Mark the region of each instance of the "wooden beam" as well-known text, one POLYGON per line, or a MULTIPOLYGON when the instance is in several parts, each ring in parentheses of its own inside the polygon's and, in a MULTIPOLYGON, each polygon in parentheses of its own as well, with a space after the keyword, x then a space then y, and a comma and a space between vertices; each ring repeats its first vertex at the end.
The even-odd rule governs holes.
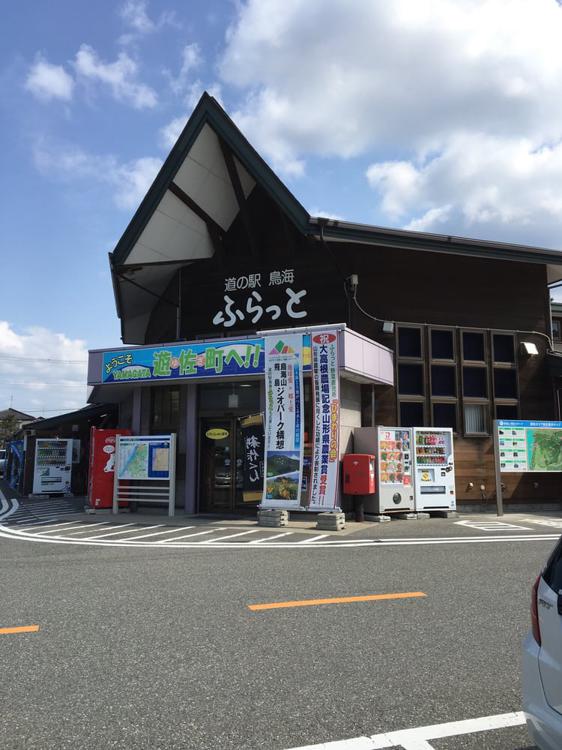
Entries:
POLYGON ((240 179, 232 153, 220 136, 219 141, 223 156, 239 208, 242 220, 245 228, 252 257, 256 259, 260 257, 259 249, 256 242, 253 230, 247 209, 247 205, 240 179))
POLYGON ((181 201, 201 219, 206 223, 215 252, 215 256, 219 266, 224 266, 225 260, 224 246, 222 240, 224 231, 220 225, 210 216, 186 193, 176 183, 171 182, 168 189, 181 201))

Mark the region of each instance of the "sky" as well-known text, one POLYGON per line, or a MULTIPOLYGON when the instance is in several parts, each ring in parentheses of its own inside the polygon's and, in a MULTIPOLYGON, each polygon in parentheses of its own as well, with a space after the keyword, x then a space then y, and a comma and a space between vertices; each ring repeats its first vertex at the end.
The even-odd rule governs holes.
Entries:
POLYGON ((121 346, 107 256, 112 251, 203 91, 214 94, 251 142, 310 213, 365 223, 562 249, 562 8, 556 0, 219 0, 98 0, 60 0, 50 3, 4 3, 0 33, 0 270, 0 409, 10 406, 38 417, 84 406, 87 349, 121 346))

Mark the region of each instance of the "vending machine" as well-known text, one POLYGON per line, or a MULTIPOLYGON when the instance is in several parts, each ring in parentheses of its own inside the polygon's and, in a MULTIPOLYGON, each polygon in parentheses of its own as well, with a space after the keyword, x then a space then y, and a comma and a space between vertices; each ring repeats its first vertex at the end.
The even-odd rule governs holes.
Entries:
POLYGON ((376 490, 374 495, 366 497, 364 503, 365 512, 377 515, 392 513, 401 513, 413 511, 415 507, 414 493, 412 432, 411 428, 381 426, 374 428, 355 428, 354 433, 354 447, 357 452, 372 453, 376 456, 376 490))
POLYGON ((412 430, 408 428, 378 426, 377 431, 377 513, 382 514, 413 511, 415 506, 413 476, 412 430))
POLYGON ((115 456, 116 435, 130 435, 131 431, 127 429, 98 429, 92 426, 90 434, 90 454, 88 484, 88 505, 92 508, 98 509, 111 508, 113 503, 115 456))
POLYGON ((455 510, 456 506, 453 433, 451 428, 421 428, 413 428, 413 439, 415 451, 414 460, 416 511, 445 510, 455 510))
POLYGON ((35 455, 33 485, 33 494, 71 494, 71 489, 73 439, 37 439, 35 445, 35 455))

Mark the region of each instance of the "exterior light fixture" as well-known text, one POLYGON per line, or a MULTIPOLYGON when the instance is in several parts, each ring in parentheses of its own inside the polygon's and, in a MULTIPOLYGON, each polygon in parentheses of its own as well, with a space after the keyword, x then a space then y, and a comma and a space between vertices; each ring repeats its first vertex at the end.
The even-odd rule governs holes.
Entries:
POLYGON ((393 334, 394 332, 394 322, 392 321, 383 321, 382 332, 388 334, 393 334))
POLYGON ((528 356, 536 356, 539 354, 538 349, 535 343, 526 341, 521 341, 521 347, 522 353, 528 356))

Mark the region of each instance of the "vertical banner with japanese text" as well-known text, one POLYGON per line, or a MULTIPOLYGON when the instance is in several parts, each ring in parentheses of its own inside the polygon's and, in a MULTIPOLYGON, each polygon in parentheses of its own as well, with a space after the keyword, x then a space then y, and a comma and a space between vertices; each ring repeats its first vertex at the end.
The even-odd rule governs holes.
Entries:
POLYGON ((240 420, 243 446, 243 502, 253 502, 261 500, 263 495, 264 475, 264 435, 263 416, 261 413, 246 417, 240 420))
POLYGON ((269 336, 265 338, 265 376, 266 398, 265 451, 265 478, 262 508, 300 509, 300 498, 302 474, 304 431, 303 414, 303 401, 302 334, 269 336))
POLYGON ((339 395, 338 346, 337 332, 320 332, 312 335, 313 397, 314 405, 313 446, 310 499, 309 510, 338 510, 339 450, 339 412, 340 408, 339 395))

